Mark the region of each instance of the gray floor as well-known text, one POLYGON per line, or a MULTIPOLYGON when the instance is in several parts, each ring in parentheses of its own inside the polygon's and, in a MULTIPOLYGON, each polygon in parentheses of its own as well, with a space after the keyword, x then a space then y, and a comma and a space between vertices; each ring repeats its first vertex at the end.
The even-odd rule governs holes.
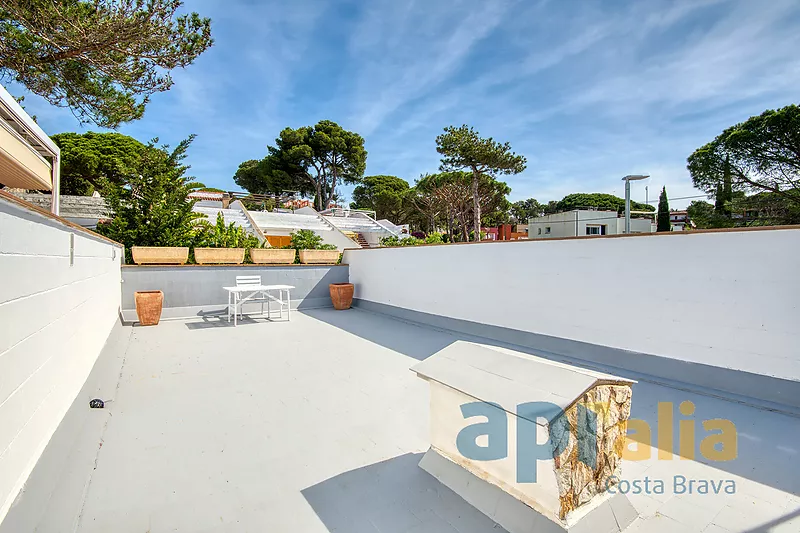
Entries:
MULTIPOLYGON (((203 321, 167 321, 150 328, 133 327, 116 394, 76 530, 83 532, 265 532, 502 532, 502 530, 416 466, 428 444, 428 394, 426 385, 407 369, 455 340, 457 336, 361 311, 315 310, 293 314, 291 322, 245 319, 236 329, 214 318, 203 321)), ((674 401, 677 426, 679 402, 690 399, 696 406, 695 420, 725 417, 737 424, 739 456, 733 461, 708 465, 693 461, 647 461, 625 465, 624 477, 672 479, 675 474, 708 479, 735 479, 736 495, 675 495, 631 495, 641 517, 628 531, 655 532, 800 531, 800 472, 798 451, 800 420, 724 401, 642 382, 635 386, 632 417, 647 420, 656 432, 656 403, 674 401)), ((698 441, 705 435, 698 420, 698 441)))

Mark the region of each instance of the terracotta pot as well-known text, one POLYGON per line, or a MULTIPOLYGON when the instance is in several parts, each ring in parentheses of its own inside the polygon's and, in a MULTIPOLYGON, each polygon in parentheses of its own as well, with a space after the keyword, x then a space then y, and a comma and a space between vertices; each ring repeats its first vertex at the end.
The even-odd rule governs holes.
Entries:
POLYGON ((330 294, 333 305, 336 310, 345 310, 351 308, 354 292, 354 285, 350 283, 331 283, 329 287, 330 294))
POLYGON ((299 256, 301 264, 335 264, 339 261, 340 252, 337 250, 320 250, 306 249, 304 250, 299 250, 299 256))
POLYGON ((244 262, 245 248, 194 248, 195 260, 198 264, 240 264, 244 262))
POLYGON ((159 323, 163 305, 163 292, 159 290, 153 290, 151 291, 139 291, 135 292, 135 302, 137 314, 139 322, 142 326, 147 326, 156 325, 159 323))
POLYGON ((159 247, 133 246, 131 249, 134 263, 139 264, 184 264, 188 261, 189 247, 159 247))
POLYGON ((290 264, 294 263, 296 252, 294 249, 262 248, 250 248, 250 254, 251 260, 256 264, 290 264))

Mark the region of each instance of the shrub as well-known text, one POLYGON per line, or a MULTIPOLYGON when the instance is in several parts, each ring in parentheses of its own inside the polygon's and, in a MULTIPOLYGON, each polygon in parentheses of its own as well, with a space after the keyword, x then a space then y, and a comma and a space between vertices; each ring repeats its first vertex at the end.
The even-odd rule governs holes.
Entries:
POLYGON ((322 244, 322 238, 311 230, 304 229, 291 233, 291 242, 290 247, 297 250, 304 249, 319 249, 322 244))
POLYGON ((198 247, 225 248, 255 248, 259 247, 259 242, 257 238, 247 232, 241 227, 232 222, 226 226, 222 213, 217 214, 216 224, 212 225, 206 223, 201 226, 197 243, 198 247))
POLYGON ((420 231, 416 231, 411 233, 411 236, 415 238, 424 240, 426 237, 425 233, 420 231))
POLYGON ((402 239, 396 236, 389 236, 381 239, 381 245, 387 247, 398 247, 413 246, 418 245, 425 242, 415 237, 411 236, 402 239))
POLYGON ((434 232, 434 233, 429 234, 425 239, 425 243, 428 244, 439 244, 444 242, 442 234, 434 232))

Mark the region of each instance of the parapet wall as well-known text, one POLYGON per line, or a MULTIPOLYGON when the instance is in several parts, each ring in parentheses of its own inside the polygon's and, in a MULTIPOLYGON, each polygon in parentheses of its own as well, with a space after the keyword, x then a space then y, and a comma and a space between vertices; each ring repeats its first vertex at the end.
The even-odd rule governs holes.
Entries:
POLYGON ((0 523, 18 494, 51 437, 83 386, 114 325, 118 322, 120 303, 120 266, 123 251, 120 245, 34 207, 3 192, 0 196, 0 341, 0 523))
POLYGON ((800 286, 796 278, 800 255, 800 227, 783 227, 732 231, 679 233, 532 241, 516 241, 394 248, 346 250, 343 262, 350 264, 350 279, 356 286, 356 305, 437 326, 524 346, 536 351, 583 361, 587 366, 628 370, 668 382, 677 381, 731 395, 800 408, 800 356, 797 327, 800 286))

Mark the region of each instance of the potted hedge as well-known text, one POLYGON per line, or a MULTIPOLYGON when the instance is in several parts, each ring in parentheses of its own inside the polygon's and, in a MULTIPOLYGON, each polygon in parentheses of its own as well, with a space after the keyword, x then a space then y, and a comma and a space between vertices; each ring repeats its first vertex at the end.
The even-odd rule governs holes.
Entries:
POLYGON ((268 242, 264 242, 261 247, 250 249, 250 257, 253 263, 258 264, 294 264, 296 256, 296 250, 293 248, 282 248, 270 247, 268 242))
POLYGON ((222 213, 218 213, 215 225, 207 225, 201 232, 199 239, 200 246, 194 248, 195 261, 199 264, 240 264, 244 262, 247 248, 255 248, 259 244, 256 237, 247 233, 242 227, 236 226, 233 222, 226 226, 222 213))
POLYGON ((186 264, 189 254, 189 247, 172 247, 150 246, 132 246, 131 250, 133 262, 137 264, 186 264))
POLYGON ((322 238, 311 230, 300 230, 291 234, 291 247, 297 250, 299 262, 303 264, 334 264, 339 263, 340 253, 334 245, 322 243, 322 238))

